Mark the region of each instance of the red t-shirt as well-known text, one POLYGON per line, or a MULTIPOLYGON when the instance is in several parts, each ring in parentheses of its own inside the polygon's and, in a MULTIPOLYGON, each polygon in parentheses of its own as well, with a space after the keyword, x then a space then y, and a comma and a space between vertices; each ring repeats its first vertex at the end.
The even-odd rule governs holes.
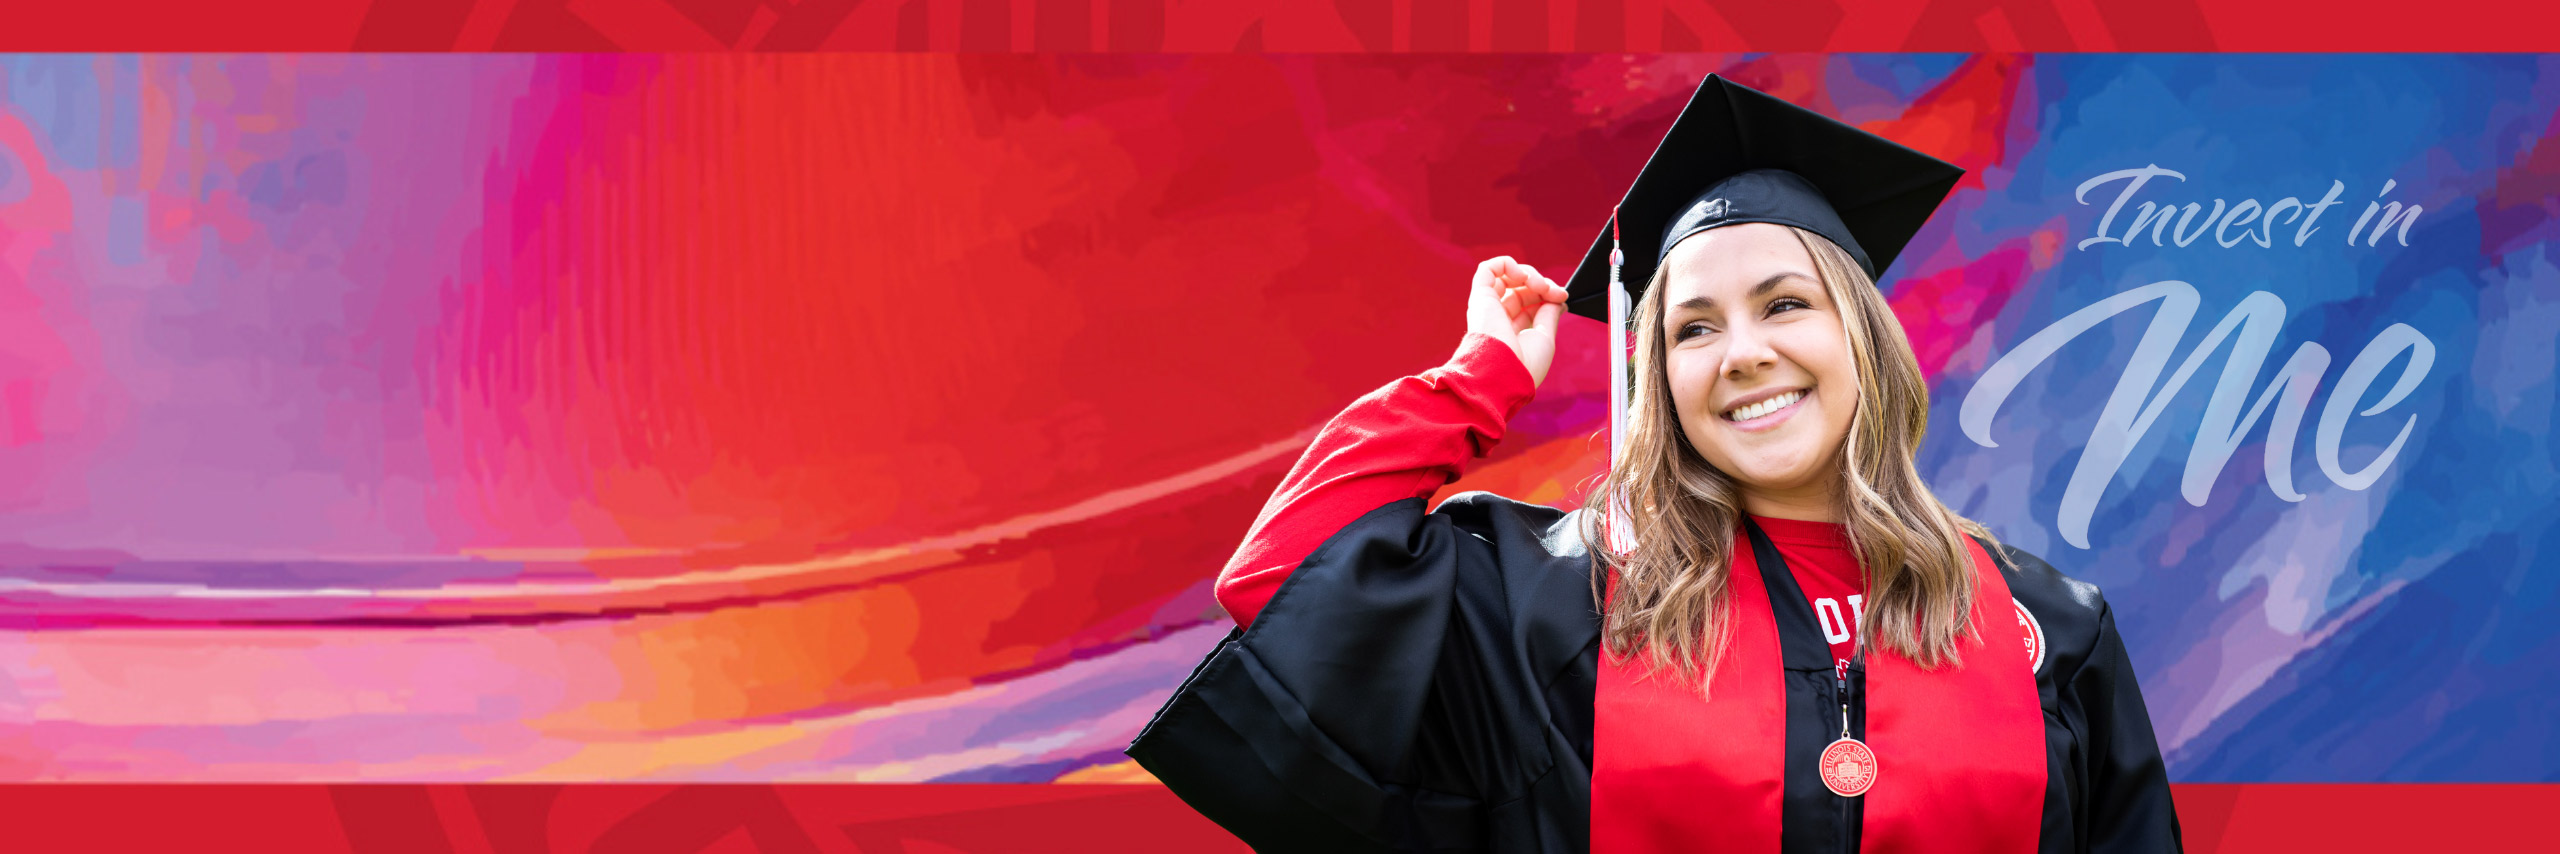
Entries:
MULTIPOLYGON (((1367 512, 1392 501, 1433 494, 1494 446, 1511 416, 1534 394, 1535 382, 1510 347, 1485 335, 1469 334, 1449 362, 1418 375, 1401 378, 1356 400, 1323 428, 1270 499, 1214 586, 1219 603, 1242 625, 1251 621, 1298 563, 1335 532, 1367 512)), ((1840 664, 1851 658, 1862 605, 1863 575, 1849 549, 1842 524, 1756 517, 1806 594, 1840 664)))
POLYGON ((1857 630, 1863 613, 1863 571, 1854 556, 1843 524, 1773 518, 1754 515, 1752 519, 1767 533, 1811 605, 1818 625, 1831 645, 1837 670, 1845 673, 1846 663, 1854 656, 1857 630))

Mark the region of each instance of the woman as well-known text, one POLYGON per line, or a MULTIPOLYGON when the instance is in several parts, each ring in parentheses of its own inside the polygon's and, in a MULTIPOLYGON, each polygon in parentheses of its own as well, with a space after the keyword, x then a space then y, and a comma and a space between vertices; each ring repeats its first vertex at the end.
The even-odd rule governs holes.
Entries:
POLYGON ((1451 362, 1366 395, 1329 424, 1281 486, 1218 581, 1218 599, 1240 623, 1133 744, 1129 753, 1203 813, 1263 850, 2176 851, 2177 822, 2139 691, 2101 596, 1949 511, 1922 485, 1912 461, 1928 405, 1910 345, 1872 282, 1953 183, 1951 166, 1711 76, 1673 127, 1568 289, 1505 257, 1480 264, 1468 305, 1468 333, 1451 362), (1620 513, 1564 512, 1475 492, 1427 510, 1423 501, 1493 443, 1545 375, 1566 304, 1596 305, 1602 257, 1617 282, 1622 226, 1643 288, 1637 304, 1632 398, 1601 488, 1620 513))

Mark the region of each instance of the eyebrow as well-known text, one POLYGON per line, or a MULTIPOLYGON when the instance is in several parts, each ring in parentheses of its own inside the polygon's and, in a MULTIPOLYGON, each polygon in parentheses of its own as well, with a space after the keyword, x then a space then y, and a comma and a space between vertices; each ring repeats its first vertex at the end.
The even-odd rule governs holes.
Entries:
MULTIPOLYGON (((1789 278, 1810 278, 1800 273, 1789 271, 1774 274, 1754 286, 1749 293, 1749 297, 1756 298, 1765 294, 1789 278)), ((1708 310, 1713 308, 1715 304, 1711 298, 1701 295, 1684 300, 1674 306, 1672 310, 1708 310)))

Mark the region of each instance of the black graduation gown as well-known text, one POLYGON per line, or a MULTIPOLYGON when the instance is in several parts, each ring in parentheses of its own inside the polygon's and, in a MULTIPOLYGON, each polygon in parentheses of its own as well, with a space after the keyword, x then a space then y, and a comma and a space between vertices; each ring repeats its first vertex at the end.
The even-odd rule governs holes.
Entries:
MULTIPOLYGON (((1599 622, 1577 515, 1479 492, 1455 496, 1430 513, 1420 497, 1381 505, 1338 531, 1296 568, 1257 617, 1210 653, 1128 748, 1128 754, 1202 814, 1262 851, 1588 851, 1594 692, 1598 672, 1599 622)), ((2003 571, 2012 593, 2039 618, 2049 650, 2037 677, 2046 724, 2048 774, 2039 846, 2041 852, 2175 851, 2181 846, 2167 779, 2132 669, 2098 588, 2066 577, 2032 554, 2003 546, 2003 571)), ((1830 794, 1813 772, 1820 749, 1839 734, 1833 659, 1806 601, 1788 573, 1764 571, 1785 659, 1787 735, 1782 827, 1783 852, 1855 852, 1859 801, 1830 794)), ((1763 567, 1783 565, 1764 537, 1753 537, 1763 567)), ((1853 698, 1864 696, 1862 669, 1851 670, 1853 698)))

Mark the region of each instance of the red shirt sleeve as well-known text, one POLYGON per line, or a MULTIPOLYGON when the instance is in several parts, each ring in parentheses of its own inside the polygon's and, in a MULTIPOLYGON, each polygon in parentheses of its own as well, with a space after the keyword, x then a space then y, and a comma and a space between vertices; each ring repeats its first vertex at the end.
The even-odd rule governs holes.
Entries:
POLYGON ((1214 589, 1217 600, 1239 624, 1249 623, 1301 561, 1341 528, 1371 510, 1396 500, 1427 495, 1461 475, 1465 466, 1499 442, 1509 418, 1533 396, 1536 383, 1511 347, 1485 335, 1470 333, 1449 362, 1418 375, 1401 378, 1358 399, 1321 430, 1260 513, 1240 547, 1220 573, 1214 589))

